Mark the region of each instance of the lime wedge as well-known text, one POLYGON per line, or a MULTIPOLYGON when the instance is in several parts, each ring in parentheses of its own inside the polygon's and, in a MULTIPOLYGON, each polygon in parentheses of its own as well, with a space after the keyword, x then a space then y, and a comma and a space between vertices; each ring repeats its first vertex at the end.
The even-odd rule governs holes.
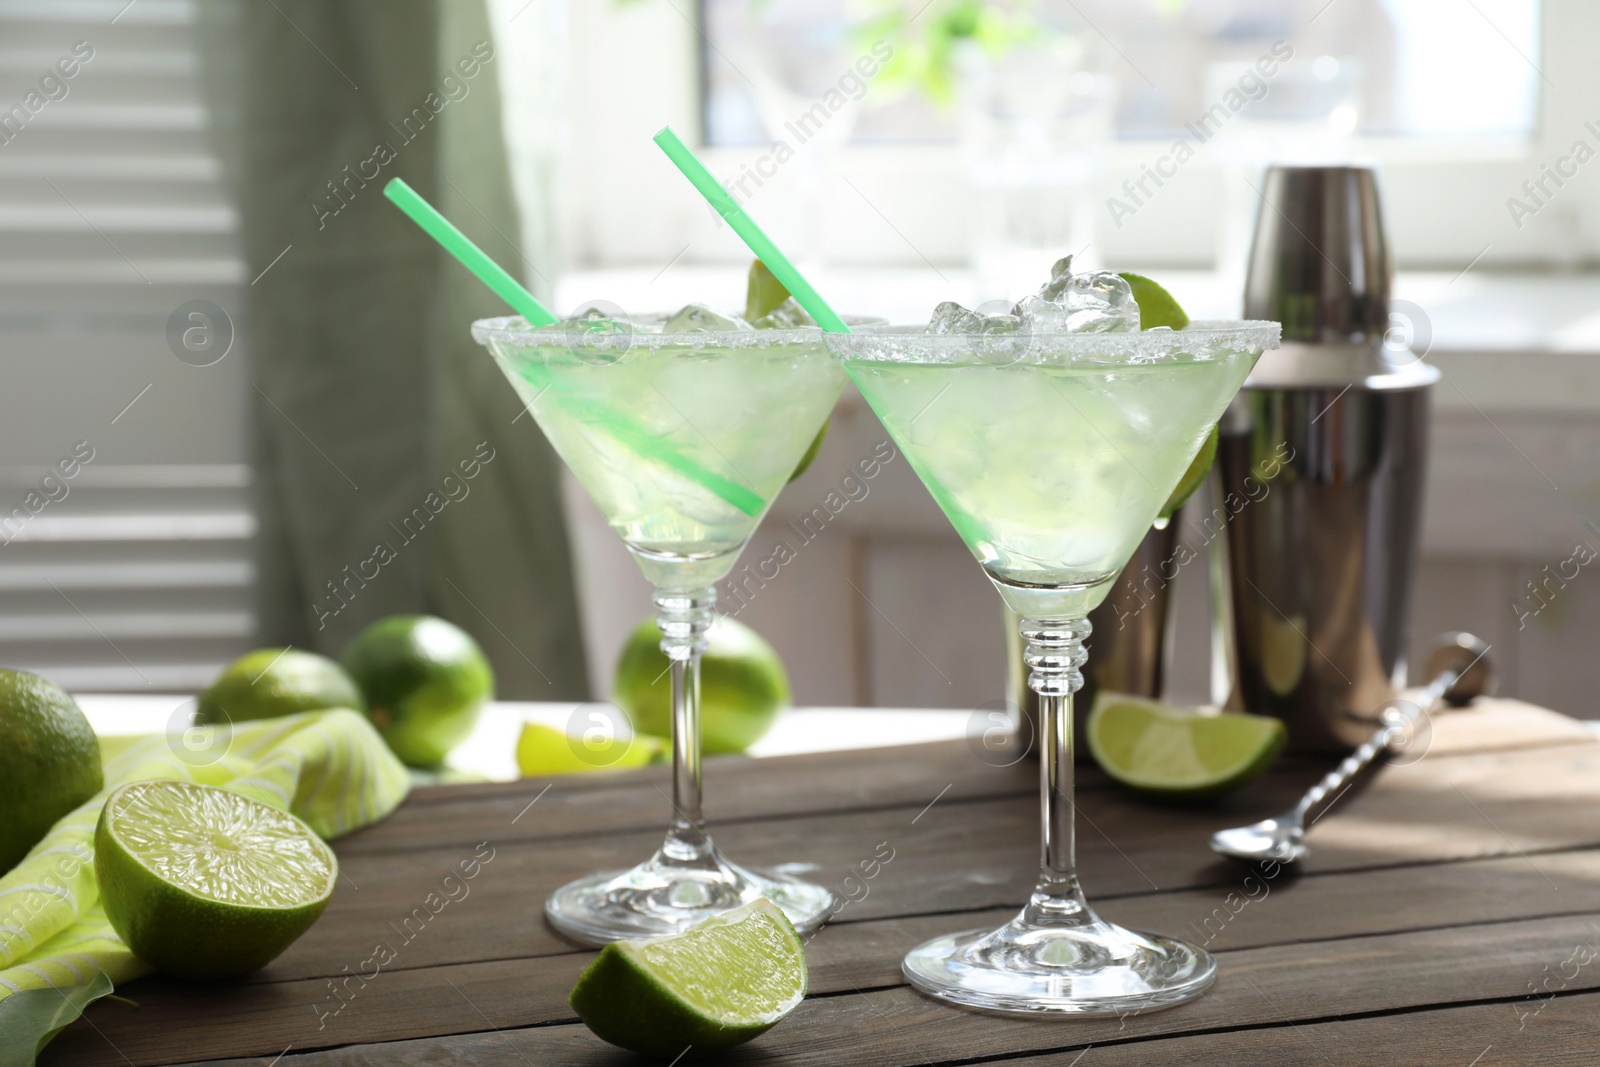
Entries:
POLYGON ((590 740, 572 737, 564 730, 537 723, 524 723, 516 748, 517 763, 521 774, 526 777, 549 776, 610 769, 633 768, 664 761, 668 752, 664 739, 641 734, 590 740))
POLYGON ((1202 799, 1230 792, 1263 772, 1275 759, 1285 743, 1286 731, 1280 719, 1255 715, 1203 713, 1195 709, 1178 708, 1120 693, 1099 692, 1087 723, 1086 735, 1091 753, 1102 768, 1117 781, 1141 791, 1174 799, 1202 799))
MULTIPOLYGON (((781 281, 777 279, 760 259, 754 259, 748 274, 746 301, 744 317, 747 322, 754 323, 783 304, 790 298, 790 294, 781 281)), ((801 476, 809 467, 819 451, 828 431, 830 419, 823 424, 788 479, 791 482, 801 476)))
POLYGON ((1214 426, 1162 509, 1159 518, 1166 519, 1171 517, 1203 483, 1213 463, 1217 449, 1219 436, 1217 427, 1214 426))
POLYGON ((1168 327, 1176 330, 1185 328, 1190 320, 1176 300, 1160 285, 1147 277, 1129 272, 1120 272, 1119 276, 1128 282, 1140 311, 1141 329, 1146 330, 1158 327, 1168 327))
POLYGON ((748 905, 718 915, 681 934, 649 941, 627 940, 610 943, 579 978, 568 1000, 583 1022, 604 1041, 641 1054, 669 1060, 679 1057, 692 1059, 721 1053, 760 1035, 786 1017, 803 1000, 809 983, 804 949, 789 920, 779 908, 762 897, 748 905))
MULTIPOLYGON (((1190 319, 1175 299, 1160 285, 1147 277, 1129 272, 1120 272, 1119 276, 1128 282, 1140 311, 1141 329, 1148 330, 1159 327, 1181 330, 1189 324, 1190 319)), ((1172 516, 1203 482, 1213 463, 1217 446, 1217 431, 1214 427, 1160 512, 1159 518, 1166 519, 1172 516)))
POLYGON ((801 458, 787 481, 791 482, 800 477, 810 466, 819 452, 826 437, 831 422, 831 418, 826 420, 801 458))
POLYGON ((165 973, 194 980, 235 977, 263 967, 307 931, 326 907, 338 876, 335 855, 307 825, 291 814, 226 789, 180 781, 158 780, 131 783, 113 792, 107 800, 95 833, 95 865, 104 907, 111 924, 133 953, 165 973))
POLYGON ((746 301, 744 317, 747 322, 753 323, 782 305, 791 295, 781 281, 777 279, 760 259, 754 259, 748 274, 746 301))

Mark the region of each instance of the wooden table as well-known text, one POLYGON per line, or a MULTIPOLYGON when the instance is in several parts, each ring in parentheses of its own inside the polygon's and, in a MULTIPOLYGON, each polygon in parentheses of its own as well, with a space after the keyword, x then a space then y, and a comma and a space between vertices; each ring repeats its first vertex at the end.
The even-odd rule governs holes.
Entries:
MULTIPOLYGON (((1164 808, 1127 796, 1089 767, 1082 772, 1078 858, 1091 901, 1116 922, 1204 942, 1220 959, 1220 977, 1207 996, 1176 1009, 1120 1019, 1039 1022, 989 1017, 948 1008, 909 990, 898 971, 902 953, 934 933, 995 924, 1013 913, 1032 885, 1037 844, 1036 764, 991 768, 960 742, 766 760, 709 760, 706 803, 724 849, 746 863, 815 862, 814 877, 842 891, 848 874, 886 842, 894 857, 810 944, 811 996, 790 1018, 731 1058, 744 1063, 937 1065, 999 1060, 1031 1065, 1399 1065, 1600 1064, 1600 744, 1583 724, 1512 701, 1487 701, 1439 720, 1426 758, 1386 769, 1364 792, 1343 799, 1311 832, 1314 852, 1301 873, 1265 878, 1214 857, 1204 845, 1210 831, 1284 809, 1328 762, 1287 759, 1251 788, 1211 808, 1164 808)), ((311 1067, 339 1064, 622 1064, 636 1061, 594 1038, 567 1009, 566 993, 593 955, 554 936, 540 915, 545 895, 572 877, 643 858, 659 842, 667 809, 665 773, 658 770, 417 791, 389 821, 338 842, 345 877, 321 923, 279 960, 245 984, 197 988, 153 976, 119 990, 140 1006, 103 1000, 48 1048, 41 1064, 137 1065, 213 1061, 311 1067), (380 943, 394 954, 383 966, 371 961, 380 943), (487 858, 464 880, 460 863, 487 858)))

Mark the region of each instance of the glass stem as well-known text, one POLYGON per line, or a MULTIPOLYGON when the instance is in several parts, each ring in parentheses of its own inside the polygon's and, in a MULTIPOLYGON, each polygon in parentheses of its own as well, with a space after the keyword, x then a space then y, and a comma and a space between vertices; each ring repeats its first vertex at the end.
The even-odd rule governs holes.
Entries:
POLYGON ((701 728, 700 721, 700 658, 707 645, 705 635, 713 621, 716 594, 713 587, 682 591, 657 590, 654 596, 658 625, 663 635, 660 647, 669 659, 672 711, 673 779, 673 818, 661 853, 671 862, 700 866, 712 861, 712 845, 705 829, 702 808, 701 728))
POLYGON ((1094 919, 1083 897, 1075 870, 1073 694, 1083 685, 1081 669, 1088 655, 1083 643, 1092 630, 1086 617, 1043 619, 1022 618, 1020 632, 1026 644, 1024 659, 1029 669, 1028 686, 1039 698, 1041 821, 1041 857, 1039 881, 1022 917, 1034 924, 1081 924, 1094 919))

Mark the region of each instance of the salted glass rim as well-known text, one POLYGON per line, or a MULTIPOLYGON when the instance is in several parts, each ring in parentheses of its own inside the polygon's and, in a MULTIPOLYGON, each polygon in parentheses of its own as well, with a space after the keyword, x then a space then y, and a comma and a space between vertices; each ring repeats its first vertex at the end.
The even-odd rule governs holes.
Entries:
MULTIPOLYGON (((472 323, 471 336, 482 345, 496 344, 524 348, 584 350, 614 353, 630 349, 735 349, 764 348, 794 344, 816 344, 823 340, 826 333, 816 326, 787 329, 730 330, 665 333, 643 331, 611 332, 600 330, 586 331, 571 323, 558 323, 542 327, 532 327, 522 315, 482 318, 472 323)), ((845 322, 856 329, 875 329, 887 324, 882 318, 846 315, 845 322)), ((648 326, 667 321, 666 312, 638 316, 630 321, 648 326)))
POLYGON ((824 337, 831 351, 841 360, 915 365, 934 364, 970 365, 1087 363, 1137 365, 1213 359, 1242 351, 1263 352, 1280 346, 1281 323, 1259 320, 1195 320, 1181 330, 1151 330, 1135 332, 1074 332, 995 334, 928 334, 924 325, 866 325, 849 334, 831 333, 824 337))

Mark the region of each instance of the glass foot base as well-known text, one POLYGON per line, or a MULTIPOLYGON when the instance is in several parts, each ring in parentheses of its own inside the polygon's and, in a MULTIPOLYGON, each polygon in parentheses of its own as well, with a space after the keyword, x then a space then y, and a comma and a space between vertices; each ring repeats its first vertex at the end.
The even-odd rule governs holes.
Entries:
POLYGON ((649 939, 679 933, 713 916, 764 897, 781 908, 802 935, 820 926, 834 907, 834 894, 819 886, 783 875, 745 869, 714 854, 708 864, 691 867, 661 862, 660 856, 627 871, 598 874, 572 882, 555 891, 545 904, 546 919, 562 934, 577 941, 597 945, 624 939, 649 939))
POLYGON ((1088 914, 1086 921, 1069 925, 1035 925, 1020 918, 995 931, 968 931, 931 940, 908 952, 901 969, 913 986, 924 993, 958 1005, 987 1012, 1020 1015, 1123 1015, 1169 1007, 1201 995, 1213 982, 1217 964, 1208 952, 1175 939, 1135 933, 1088 914))

